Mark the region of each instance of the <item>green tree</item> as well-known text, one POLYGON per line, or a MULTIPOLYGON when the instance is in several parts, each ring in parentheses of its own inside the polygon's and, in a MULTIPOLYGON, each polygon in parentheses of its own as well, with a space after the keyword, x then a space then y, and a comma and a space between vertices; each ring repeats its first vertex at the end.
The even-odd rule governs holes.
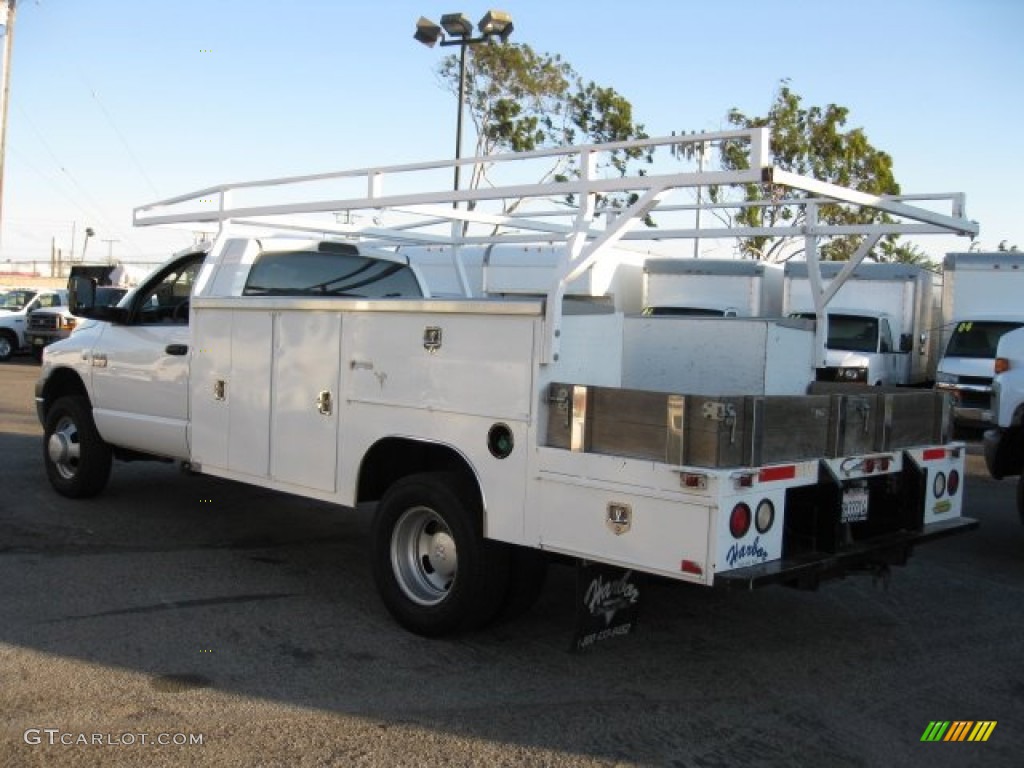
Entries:
MULTIPOLYGON (((769 127, 770 149, 774 164, 782 169, 871 194, 899 194, 900 188, 893 175, 891 156, 871 145, 862 127, 844 131, 849 112, 847 108, 835 105, 804 107, 800 96, 792 91, 787 80, 782 80, 768 115, 751 117, 734 108, 728 114, 728 123, 739 128, 769 127)), ((771 185, 751 184, 742 189, 745 202, 768 202, 768 205, 746 207, 735 214, 735 223, 744 226, 800 226, 806 215, 800 207, 787 204, 782 190, 771 185)), ((771 261, 785 260, 800 252, 803 243, 790 238, 760 236, 740 239, 739 249, 743 256, 771 261)), ((874 209, 826 203, 818 208, 818 221, 822 224, 865 224, 889 221, 888 215, 874 209)), ((836 237, 821 246, 823 259, 847 260, 858 247, 860 237, 836 237)), ((725 142, 721 152, 722 167, 728 170, 747 169, 748 162, 744 149, 734 142, 725 142)), ((898 252, 894 236, 886 236, 873 256, 898 252)), ((718 201, 725 193, 723 189, 714 189, 711 197, 718 201)))
MULTIPOLYGON (((611 142, 647 137, 643 126, 634 120, 631 103, 614 89, 585 80, 560 55, 535 52, 528 44, 478 44, 467 49, 466 98, 476 136, 475 155, 481 157, 505 151, 517 152, 589 142, 611 142)), ((457 54, 444 57, 437 70, 443 86, 457 96, 459 85, 459 60, 457 54)), ((649 152, 632 149, 612 153, 607 163, 616 173, 625 174, 632 161, 650 160, 649 152)), ((552 164, 538 181, 542 183, 574 178, 580 170, 564 161, 552 164)), ((491 164, 482 163, 474 166, 469 187, 476 188, 486 183, 491 164)), ((630 202, 628 198, 616 198, 603 203, 618 206, 630 202)))

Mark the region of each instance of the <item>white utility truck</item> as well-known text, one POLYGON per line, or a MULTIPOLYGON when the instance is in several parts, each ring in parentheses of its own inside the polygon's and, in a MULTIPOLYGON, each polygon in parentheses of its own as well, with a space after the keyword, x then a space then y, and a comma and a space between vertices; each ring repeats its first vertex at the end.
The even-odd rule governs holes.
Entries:
POLYGON ((944 262, 942 300, 942 330, 941 355, 936 372, 936 387, 951 394, 954 402, 954 419, 959 424, 970 427, 990 426, 995 422, 991 399, 997 343, 1005 332, 1024 326, 1024 255, 1010 252, 947 253, 944 262))
POLYGON ((777 317, 781 316, 782 270, 780 266, 758 261, 730 259, 678 258, 652 258, 644 263, 644 313, 653 316, 777 317))
MULTIPOLYGON (((818 380, 849 382, 871 385, 918 385, 932 382, 936 356, 937 335, 933 333, 934 273, 921 267, 902 264, 863 263, 848 271, 846 262, 825 262, 820 265, 822 281, 834 281, 841 271, 847 270, 842 287, 836 291, 829 306, 826 365, 818 371, 818 380)), ((785 264, 782 309, 785 315, 811 319, 816 317, 808 263, 791 261, 785 264)))
POLYGON ((1018 475, 1017 500, 1017 511, 1024 524, 1024 327, 1005 333, 998 341, 994 369, 992 408, 992 420, 995 426, 985 432, 984 441, 986 463, 990 473, 996 479, 1018 475))
MULTIPOLYGON (((198 472, 335 503, 340 509, 376 501, 369 551, 378 591, 394 619, 414 633, 437 635, 474 628, 528 606, 539 590, 548 555, 701 585, 749 588, 778 581, 808 587, 852 569, 903 564, 917 544, 977 526, 962 514, 964 445, 949 441, 948 398, 932 391, 804 393, 821 346, 800 326, 751 321, 749 344, 774 358, 728 354, 719 336, 720 355, 696 362, 678 341, 677 318, 630 315, 602 296, 566 298, 567 288, 622 245, 653 237, 639 222, 657 212, 660 237, 695 237, 693 228, 671 228, 671 205, 700 185, 772 184, 780 204, 799 206, 811 199, 873 205, 914 230, 973 235, 977 230, 955 203, 952 216, 920 209, 895 198, 869 197, 772 167, 765 130, 700 134, 699 141, 742 143, 750 152, 749 171, 692 173, 672 160, 641 175, 606 178, 597 173, 608 153, 630 148, 665 152, 689 139, 674 137, 458 160, 488 163, 492 178, 486 189, 415 192, 418 174, 450 177, 451 161, 365 169, 215 187, 135 209, 136 224, 217 223, 220 232, 209 247, 178 254, 116 307, 94 306, 91 281, 75 279, 72 305, 84 321, 70 338, 47 347, 36 392, 47 475, 57 492, 74 498, 95 495, 108 483, 112 459, 152 457, 179 461, 198 472), (496 243, 555 243, 560 253, 540 294, 495 297, 473 291, 459 252, 496 243), (446 247, 463 295, 439 298, 401 249, 412 245, 446 247), (524 165, 568 159, 580 176, 549 184, 523 184, 524 165), (687 392, 696 375, 707 386, 717 366, 721 394, 687 392), (630 203, 603 216, 598 202, 620 193, 630 203), (807 371, 795 387, 792 369, 807 371), (268 191, 286 202, 267 204, 268 191)), ((604 619, 637 595, 624 576, 591 589, 586 605, 604 619)))

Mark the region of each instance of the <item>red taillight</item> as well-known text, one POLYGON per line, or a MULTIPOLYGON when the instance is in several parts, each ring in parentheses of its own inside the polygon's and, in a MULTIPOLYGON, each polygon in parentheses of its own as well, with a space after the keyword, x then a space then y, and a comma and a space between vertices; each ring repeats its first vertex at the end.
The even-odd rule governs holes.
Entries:
POLYGON ((875 460, 869 458, 864 461, 863 469, 865 473, 873 473, 875 468, 875 460))
POLYGON ((954 469, 950 471, 947 482, 947 492, 950 497, 956 494, 958 490, 960 480, 960 476, 958 471, 954 469))
POLYGON ((883 458, 879 460, 881 471, 886 472, 888 471, 890 466, 890 462, 889 458, 883 458))
POLYGON ((683 560, 681 563, 681 572, 697 575, 703 575, 703 571, 701 565, 695 561, 689 560, 683 560))
POLYGON ((729 526, 730 533, 734 538, 738 539, 744 536, 748 531, 751 525, 752 515, 750 507, 744 503, 739 503, 733 509, 730 515, 729 526))

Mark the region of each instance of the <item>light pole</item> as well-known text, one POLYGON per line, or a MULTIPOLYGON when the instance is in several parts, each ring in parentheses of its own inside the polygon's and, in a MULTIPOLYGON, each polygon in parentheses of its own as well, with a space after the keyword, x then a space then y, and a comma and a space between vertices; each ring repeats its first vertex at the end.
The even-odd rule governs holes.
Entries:
POLYGON ((86 227, 84 237, 83 244, 83 248, 80 261, 84 263, 85 259, 86 252, 89 239, 95 235, 95 231, 90 227, 86 227))
MULTIPOLYGON (((506 12, 497 10, 489 10, 479 22, 477 28, 480 33, 478 37, 473 37, 473 24, 466 15, 460 12, 444 14, 439 25, 428 19, 421 16, 417 23, 414 39, 431 48, 439 43, 443 47, 460 45, 459 70, 459 85, 455 157, 456 161, 461 160, 463 115, 463 107, 465 99, 466 64, 466 47, 484 42, 493 42, 496 37, 505 43, 513 30, 512 16, 506 12)), ((454 167, 454 191, 458 191, 460 187, 460 165, 457 161, 454 167)), ((458 207, 456 200, 453 207, 458 207)))

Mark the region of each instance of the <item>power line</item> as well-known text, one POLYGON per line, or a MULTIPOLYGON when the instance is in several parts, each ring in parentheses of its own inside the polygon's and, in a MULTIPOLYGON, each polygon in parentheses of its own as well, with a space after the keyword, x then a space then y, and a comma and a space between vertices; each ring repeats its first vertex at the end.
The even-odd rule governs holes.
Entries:
POLYGON ((38 127, 21 105, 15 100, 15 106, 39 141, 54 164, 89 202, 93 207, 93 212, 86 211, 78 202, 74 201, 77 208, 90 218, 102 223, 104 227, 118 234, 133 248, 141 253, 142 249, 129 237, 108 219, 104 213, 103 209, 57 156, 38 127))
MULTIPOLYGON (((107 123, 117 137, 126 153, 143 179, 156 199, 162 197, 156 186, 148 175, 124 134, 118 127, 109 111, 99 97, 96 89, 85 73, 85 69, 81 61, 76 61, 76 72, 85 85, 107 123)), ((35 4, 39 7, 43 7, 38 0, 35 4)), ((47 8, 44 13, 50 13, 47 8)))
POLYGON ((161 195, 142 166, 141 162, 137 158, 123 134, 117 127, 107 109, 100 100, 98 95, 84 75, 80 75, 89 88, 92 96, 110 126, 121 142, 125 150, 135 165, 137 170, 148 185, 155 198, 159 198, 161 195))

